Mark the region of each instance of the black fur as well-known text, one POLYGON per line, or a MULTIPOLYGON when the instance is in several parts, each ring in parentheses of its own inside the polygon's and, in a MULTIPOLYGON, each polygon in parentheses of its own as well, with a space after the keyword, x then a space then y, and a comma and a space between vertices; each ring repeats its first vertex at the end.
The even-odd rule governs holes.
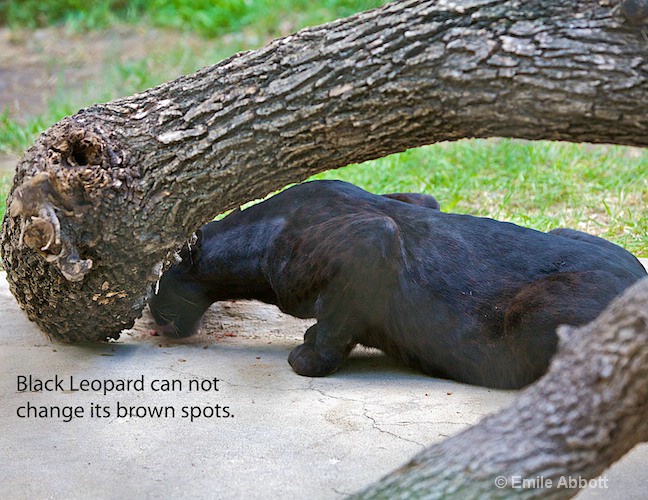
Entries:
POLYGON ((337 370, 356 343, 377 348, 428 374, 497 388, 519 388, 543 375, 557 346, 556 327, 561 324, 581 325, 595 318, 610 301, 646 273, 637 259, 624 249, 599 238, 567 228, 545 233, 496 220, 440 212, 435 198, 412 194, 377 196, 340 181, 316 181, 298 185, 243 211, 237 210, 222 220, 201 227, 196 244, 182 249, 182 263, 172 266, 161 278, 158 292, 151 301, 152 314, 165 332, 181 337, 194 334, 206 309, 215 301, 230 299, 257 299, 277 306, 284 312, 302 318, 317 318, 317 323, 306 331, 303 344, 291 351, 288 361, 298 374, 323 377, 337 370))

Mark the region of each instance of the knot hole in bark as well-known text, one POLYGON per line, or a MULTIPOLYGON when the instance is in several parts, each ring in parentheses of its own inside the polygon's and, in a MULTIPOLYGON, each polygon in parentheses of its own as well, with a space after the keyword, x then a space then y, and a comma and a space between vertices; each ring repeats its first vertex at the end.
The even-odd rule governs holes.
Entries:
POLYGON ((96 164, 100 161, 102 149, 99 145, 88 139, 85 139, 77 143, 72 144, 72 151, 71 158, 76 165, 92 165, 96 164))
POLYGON ((104 144, 100 137, 91 132, 81 129, 64 130, 57 144, 53 146, 49 153, 49 158, 53 165, 60 165, 65 167, 96 166, 102 165, 104 153, 104 144))

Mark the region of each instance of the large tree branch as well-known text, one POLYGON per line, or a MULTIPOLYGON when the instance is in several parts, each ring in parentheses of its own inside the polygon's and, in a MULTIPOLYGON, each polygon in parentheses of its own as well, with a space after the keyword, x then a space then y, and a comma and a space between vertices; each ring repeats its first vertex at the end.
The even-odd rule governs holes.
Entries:
POLYGON ((136 95, 84 109, 47 130, 20 161, 3 227, 2 250, 11 289, 32 320, 55 339, 74 340, 116 336, 140 314, 149 285, 156 279, 162 260, 194 229, 219 212, 320 171, 443 140, 497 136, 648 145, 648 117, 641 103, 648 91, 648 46, 642 36, 643 23, 629 23, 622 15, 636 21, 642 17, 603 0, 525 2, 513 0, 474 0, 459 2, 412 0, 399 2, 274 41, 260 50, 239 54, 216 65, 136 95))
POLYGON ((423 451, 409 462, 360 494, 358 498, 457 498, 461 499, 515 497, 526 498, 570 498, 591 479, 596 477, 638 443, 648 440, 648 278, 644 278, 611 304, 594 322, 580 328, 563 327, 559 330, 562 346, 544 377, 524 391, 510 408, 484 419, 465 431, 423 451))

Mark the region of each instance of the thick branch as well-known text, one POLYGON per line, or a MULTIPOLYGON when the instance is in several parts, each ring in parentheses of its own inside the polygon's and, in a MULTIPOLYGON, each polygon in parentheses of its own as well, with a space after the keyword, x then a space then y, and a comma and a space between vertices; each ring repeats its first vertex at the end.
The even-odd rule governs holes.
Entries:
POLYGON ((600 0, 525 2, 518 0, 472 0, 461 3, 426 0, 408 0, 279 39, 260 50, 239 54, 221 63, 140 94, 84 109, 46 131, 20 161, 3 227, 2 251, 12 291, 31 318, 53 337, 70 340, 116 336, 140 314, 150 282, 155 280, 162 261, 191 231, 221 211, 262 195, 316 172, 443 140, 497 136, 648 145, 648 118, 642 104, 648 92, 648 46, 631 11, 600 0))
POLYGON ((559 331, 563 344, 545 376, 521 394, 512 406, 496 415, 489 416, 473 427, 426 450, 361 494, 359 498, 495 498, 517 496, 524 498, 569 498, 577 493, 579 487, 569 488, 564 478, 595 478, 638 443, 648 440, 648 279, 643 279, 610 305, 595 321, 581 328, 562 327, 559 331), (520 487, 524 479, 526 488, 520 487))

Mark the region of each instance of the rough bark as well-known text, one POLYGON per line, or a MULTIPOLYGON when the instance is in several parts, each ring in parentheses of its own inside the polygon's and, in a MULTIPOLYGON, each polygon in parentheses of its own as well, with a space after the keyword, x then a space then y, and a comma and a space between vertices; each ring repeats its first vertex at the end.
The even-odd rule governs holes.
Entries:
POLYGON ((612 303, 594 322, 580 328, 563 327, 559 330, 562 346, 544 377, 521 393, 512 406, 459 434, 425 450, 405 465, 360 494, 357 498, 459 498, 463 499, 515 497, 528 498, 570 498, 582 488, 585 481, 596 477, 639 442, 648 441, 648 278, 644 278, 612 303), (569 488, 568 477, 580 482, 569 488))
POLYGON ((47 130, 20 160, 3 226, 2 251, 12 292, 31 318, 52 337, 63 340, 98 339, 118 336, 141 312, 150 283, 156 280, 162 260, 193 230, 219 212, 320 171, 443 140, 496 136, 648 145, 648 118, 643 101, 648 92, 648 47, 642 35, 644 11, 631 8, 638 0, 627 1, 623 10, 613 1, 600 0, 526 2, 517 0, 473 0, 458 2, 412 0, 399 2, 274 41, 260 50, 239 54, 216 65, 136 95, 84 109, 47 130))

